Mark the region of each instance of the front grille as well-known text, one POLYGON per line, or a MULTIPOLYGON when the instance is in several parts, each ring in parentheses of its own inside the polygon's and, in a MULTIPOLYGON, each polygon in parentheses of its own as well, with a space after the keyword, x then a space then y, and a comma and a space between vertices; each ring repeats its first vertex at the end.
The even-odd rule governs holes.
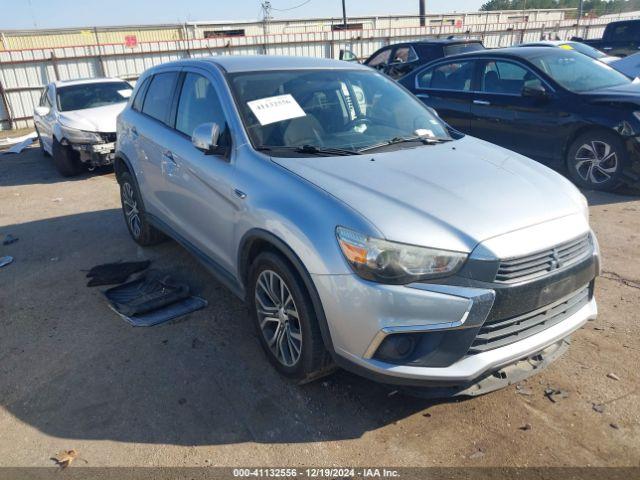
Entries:
POLYGON ((533 279, 573 264, 590 254, 592 250, 592 243, 588 234, 571 241, 560 244, 550 249, 525 256, 508 259, 501 261, 494 281, 501 283, 515 283, 533 279))
POLYGON ((467 354, 473 355, 504 346, 521 340, 559 323, 573 314, 589 302, 591 295, 589 286, 587 286, 565 298, 539 309, 515 317, 486 322, 480 329, 467 354))

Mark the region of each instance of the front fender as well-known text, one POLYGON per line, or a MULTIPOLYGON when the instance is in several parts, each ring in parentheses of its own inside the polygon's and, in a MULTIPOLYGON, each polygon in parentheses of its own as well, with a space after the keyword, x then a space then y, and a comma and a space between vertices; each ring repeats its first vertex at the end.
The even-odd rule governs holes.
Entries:
POLYGON ((310 274, 348 274, 353 273, 341 254, 335 235, 335 228, 340 225, 374 236, 383 236, 373 225, 352 208, 328 193, 283 167, 271 161, 268 156, 257 153, 246 146, 239 162, 238 188, 247 194, 243 208, 239 210, 234 235, 238 249, 236 256, 238 260, 238 277, 241 278, 244 266, 241 260, 243 244, 252 232, 263 231, 278 239, 296 255, 310 274))

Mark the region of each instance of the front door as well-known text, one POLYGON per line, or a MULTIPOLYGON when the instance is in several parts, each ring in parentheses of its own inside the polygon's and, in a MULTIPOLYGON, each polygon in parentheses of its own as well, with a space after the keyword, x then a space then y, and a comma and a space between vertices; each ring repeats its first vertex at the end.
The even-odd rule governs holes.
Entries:
POLYGON ((42 146, 47 152, 52 153, 53 128, 56 118, 56 114, 54 106, 54 91, 52 86, 48 86, 43 92, 39 102, 39 106, 47 108, 49 112, 45 115, 41 116, 36 113, 34 116, 34 122, 40 136, 40 140, 43 144, 42 146))
POLYGON ((480 75, 478 92, 474 94, 471 109, 470 133, 477 137, 546 163, 554 163, 561 153, 565 131, 560 128, 563 118, 568 117, 557 104, 553 91, 539 77, 523 65, 501 60, 489 60, 480 66, 480 75), (546 88, 548 97, 540 98, 522 95, 524 86, 546 88))
POLYGON ((166 197, 170 204, 170 223, 183 237, 228 272, 233 272, 235 263, 233 239, 237 216, 242 202, 234 190, 235 179, 237 170, 230 149, 231 137, 224 112, 215 85, 215 80, 209 72, 193 68, 184 70, 178 95, 173 135, 167 137, 164 176, 166 184, 166 197), (222 133, 218 145, 227 147, 228 155, 203 153, 192 144, 191 137, 197 126, 212 123, 218 124, 222 133))

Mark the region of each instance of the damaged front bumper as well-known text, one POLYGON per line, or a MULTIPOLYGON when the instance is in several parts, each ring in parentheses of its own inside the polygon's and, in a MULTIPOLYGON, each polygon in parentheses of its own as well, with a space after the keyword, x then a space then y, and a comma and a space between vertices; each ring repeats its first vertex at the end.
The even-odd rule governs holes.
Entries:
POLYGON ((103 166, 111 165, 115 158, 115 142, 108 142, 110 143, 86 144, 70 144, 70 147, 79 154, 80 161, 92 168, 103 166))

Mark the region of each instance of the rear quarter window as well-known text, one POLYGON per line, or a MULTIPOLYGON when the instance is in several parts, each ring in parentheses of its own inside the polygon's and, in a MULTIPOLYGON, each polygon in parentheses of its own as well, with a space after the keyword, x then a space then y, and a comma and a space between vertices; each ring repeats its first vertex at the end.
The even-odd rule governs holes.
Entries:
POLYGON ((137 111, 141 111, 146 91, 150 81, 151 77, 147 77, 143 82, 138 89, 135 97, 132 104, 132 108, 137 111))

